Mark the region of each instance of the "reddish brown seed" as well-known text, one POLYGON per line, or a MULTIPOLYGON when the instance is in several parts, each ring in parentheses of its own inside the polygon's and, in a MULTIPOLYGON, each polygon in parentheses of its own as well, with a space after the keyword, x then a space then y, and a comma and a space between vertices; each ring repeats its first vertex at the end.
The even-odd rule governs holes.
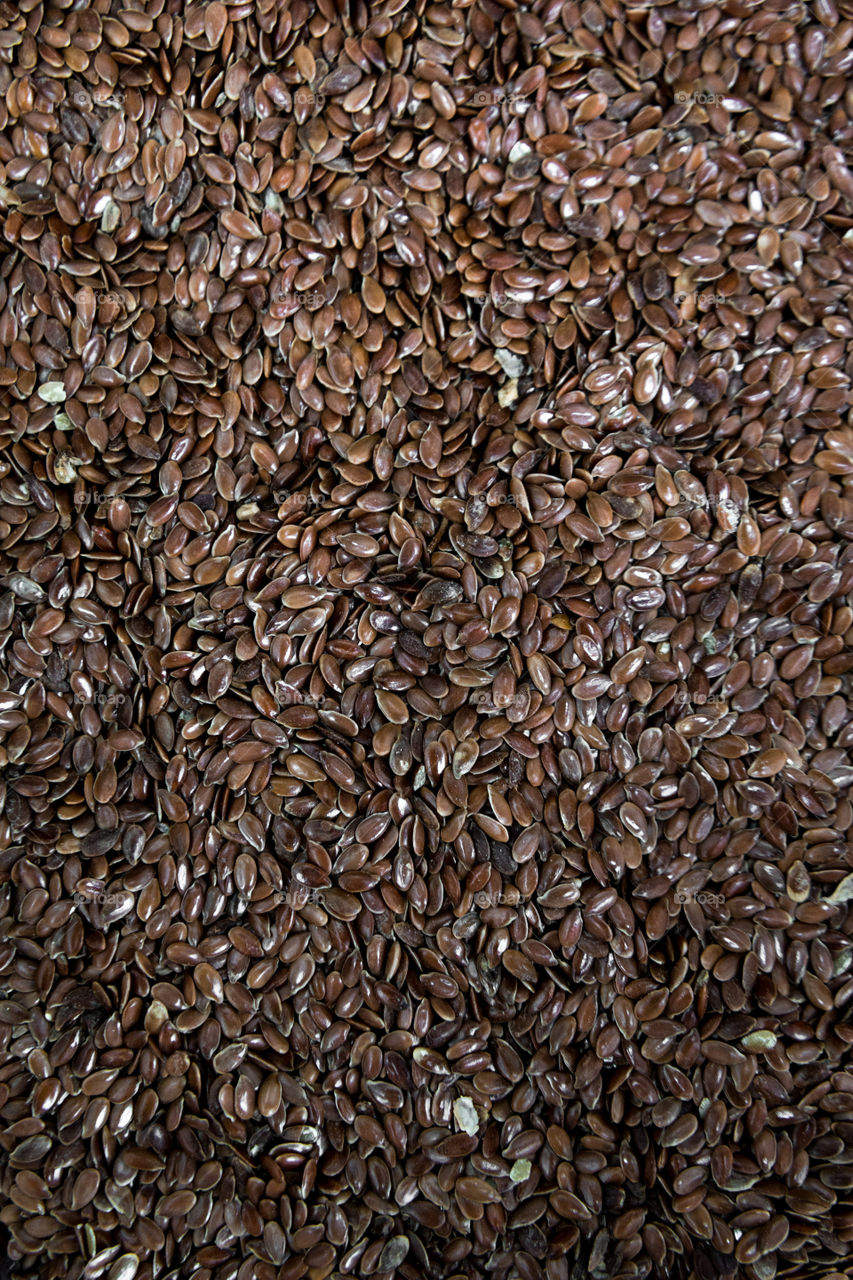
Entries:
POLYGON ((42 7, 4 7, 0 85, 0 974, 0 1232, 13 1274, 132 1279, 160 1266, 210 1280, 351 1276, 654 1276, 839 1277, 850 1245, 851 759, 851 313, 849 15, 830 0, 797 7, 559 5, 221 3, 42 7))

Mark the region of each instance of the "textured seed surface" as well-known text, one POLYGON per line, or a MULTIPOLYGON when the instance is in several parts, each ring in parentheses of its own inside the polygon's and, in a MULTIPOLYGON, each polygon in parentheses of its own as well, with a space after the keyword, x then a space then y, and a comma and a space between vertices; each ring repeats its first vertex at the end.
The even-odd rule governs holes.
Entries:
POLYGON ((37 1280, 482 1280, 841 1280, 853 1265, 853 727, 853 151, 850 4, 829 0, 804 5, 362 0, 94 0, 89 4, 0 0, 0 1275, 37 1280))

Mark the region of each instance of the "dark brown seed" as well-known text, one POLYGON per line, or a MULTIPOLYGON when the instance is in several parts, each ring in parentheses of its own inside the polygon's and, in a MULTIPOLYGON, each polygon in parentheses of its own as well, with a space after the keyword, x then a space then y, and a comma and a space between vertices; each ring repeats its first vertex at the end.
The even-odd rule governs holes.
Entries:
POLYGON ((43 6, 5 4, 0 29, 0 973, 0 1243, 14 1275, 145 1280, 159 1268, 205 1280, 456 1277, 840 1278, 851 1240, 851 808, 853 251, 849 12, 828 0, 801 7, 562 4, 239 4, 43 6))

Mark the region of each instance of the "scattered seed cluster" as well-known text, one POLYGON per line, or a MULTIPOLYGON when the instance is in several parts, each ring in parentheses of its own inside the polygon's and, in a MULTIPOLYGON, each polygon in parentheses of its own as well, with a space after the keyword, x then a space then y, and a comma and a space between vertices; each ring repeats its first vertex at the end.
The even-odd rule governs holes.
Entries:
POLYGON ((13 1274, 38 1280, 587 1280, 844 1280, 853 1243, 853 688, 853 429, 853 7, 826 0, 533 1, 325 0, 0 0, 0 1222, 13 1274))

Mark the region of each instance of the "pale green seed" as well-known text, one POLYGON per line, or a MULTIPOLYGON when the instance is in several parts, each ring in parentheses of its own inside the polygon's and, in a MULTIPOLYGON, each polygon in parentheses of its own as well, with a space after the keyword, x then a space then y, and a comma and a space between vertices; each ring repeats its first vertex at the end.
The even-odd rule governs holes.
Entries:
POLYGON ((41 399, 48 403, 54 404, 62 402, 66 399, 66 392, 64 384, 58 381, 50 381, 41 385, 38 389, 38 393, 41 399))
POLYGON ((772 1031, 766 1030, 757 1030, 745 1036, 742 1040, 742 1044, 744 1048, 750 1051, 759 1051, 773 1049, 777 1042, 777 1037, 772 1031))
POLYGON ((454 1116, 460 1129, 471 1136, 477 1134, 479 1127, 479 1118, 475 1107, 469 1097, 461 1097, 454 1102, 453 1107, 454 1116))

